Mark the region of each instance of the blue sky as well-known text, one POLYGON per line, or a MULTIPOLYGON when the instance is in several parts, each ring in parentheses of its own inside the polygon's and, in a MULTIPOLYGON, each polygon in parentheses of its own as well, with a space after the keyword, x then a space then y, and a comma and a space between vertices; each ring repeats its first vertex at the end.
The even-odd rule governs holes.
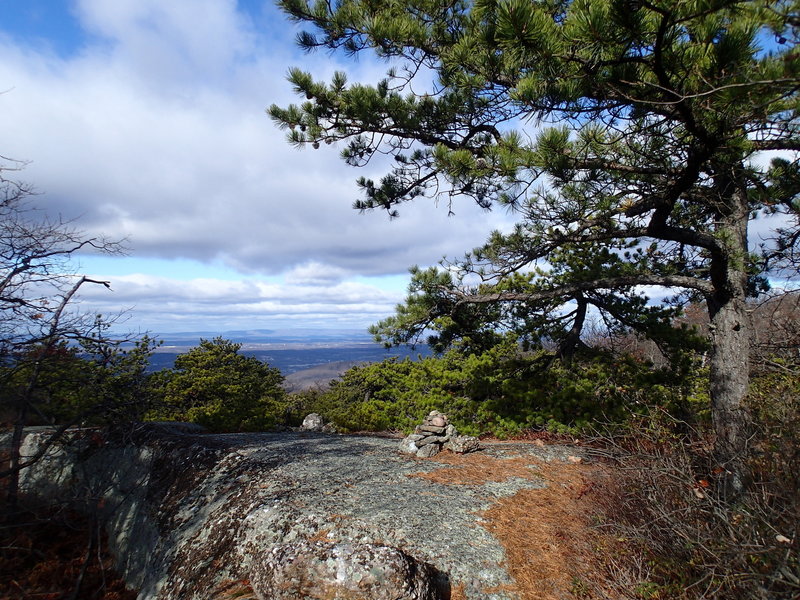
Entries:
POLYGON ((484 212, 466 201, 455 205, 455 217, 447 217, 447 209, 424 199, 407 208, 392 222, 383 213, 360 214, 349 207, 358 194, 354 180, 360 175, 380 176, 379 165, 359 171, 343 165, 334 146, 299 151, 291 148, 263 111, 272 103, 285 105, 295 100, 284 76, 290 66, 300 66, 325 79, 336 70, 346 70, 351 81, 376 81, 388 66, 365 58, 355 62, 325 53, 305 55, 294 46, 296 30, 270 2, 222 0, 0 0, 0 155, 30 162, 20 177, 38 189, 36 204, 52 215, 74 220, 87 234, 127 240, 127 257, 79 256, 76 264, 81 272, 110 280, 114 291, 86 289, 82 306, 111 315, 128 310, 125 326, 164 334, 172 331, 289 328, 362 328, 390 314, 404 295, 409 265, 432 265, 445 255, 456 256, 483 242, 490 230, 507 224, 508 215, 484 212))

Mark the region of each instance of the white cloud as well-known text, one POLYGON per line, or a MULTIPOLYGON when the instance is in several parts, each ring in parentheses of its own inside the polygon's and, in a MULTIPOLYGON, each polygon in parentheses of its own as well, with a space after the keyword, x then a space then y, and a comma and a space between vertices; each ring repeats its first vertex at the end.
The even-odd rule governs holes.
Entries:
POLYGON ((319 282, 292 283, 280 284, 255 280, 237 281, 198 278, 187 281, 141 274, 112 277, 97 276, 112 281, 112 292, 101 286, 86 285, 82 288, 80 310, 110 315, 116 314, 121 306, 130 310, 134 322, 147 323, 147 328, 162 333, 187 329, 222 330, 243 327, 252 328, 275 327, 303 319, 308 324, 319 323, 329 327, 362 329, 387 315, 400 299, 399 294, 385 291, 373 285, 351 282, 341 282, 329 285, 319 282))
POLYGON ((351 81, 377 81, 387 65, 369 60, 349 61, 322 53, 302 55, 294 48, 294 27, 269 4, 257 27, 233 0, 78 0, 73 11, 86 34, 76 51, 63 56, 54 53, 55 44, 28 46, 0 31, 0 91, 2 149, 0 154, 33 161, 22 176, 42 192, 36 203, 51 212, 76 221, 88 233, 126 240, 133 258, 199 261, 247 275, 242 281, 194 280, 189 284, 140 274, 111 278, 115 293, 92 289, 84 294, 107 313, 115 307, 134 307, 134 319, 156 328, 190 322, 194 313, 206 321, 281 319, 363 326, 392 313, 398 294, 351 282, 356 278, 403 274, 411 264, 428 265, 481 244, 490 230, 509 222, 504 214, 485 213, 467 201, 455 205, 455 217, 424 199, 402 208, 400 218, 391 222, 383 213, 360 215, 350 207, 359 194, 354 181, 360 175, 380 177, 381 168, 351 169, 340 160, 336 146, 296 151, 263 112, 272 102, 284 105, 296 101, 285 78, 288 67, 299 64, 324 80, 335 70, 346 69, 351 81), (284 274, 284 284, 253 283, 252 277, 284 274))
POLYGON ((348 273, 343 269, 324 264, 315 261, 310 262, 296 267, 285 275, 287 283, 301 285, 315 285, 334 284, 343 281, 348 273))
MULTIPOLYGON (((354 181, 362 173, 341 163, 335 147, 304 151, 292 150, 262 111, 272 102, 284 104, 294 100, 283 74, 301 59, 292 50, 292 27, 282 23, 283 44, 269 47, 232 0, 179 1, 129 0, 111 3, 100 0, 81 0, 76 11, 83 25, 97 37, 70 59, 16 47, 7 39, 1 41, 0 88, 14 88, 0 98, 4 154, 34 161, 25 174, 44 194, 40 200, 51 210, 79 219, 85 228, 117 238, 126 237, 134 255, 211 261, 217 259, 242 272, 279 273, 313 263, 362 274, 400 273, 413 263, 431 264, 446 254, 455 255, 482 242, 492 221, 502 223, 502 216, 487 216, 465 202, 457 218, 447 219, 446 210, 421 201, 404 209, 400 219, 390 223, 384 214, 359 215, 349 207, 358 194, 354 181)), ((354 78, 376 79, 386 66, 366 61, 344 65, 321 53, 304 60, 311 71, 324 77, 340 67, 354 72, 354 78)))

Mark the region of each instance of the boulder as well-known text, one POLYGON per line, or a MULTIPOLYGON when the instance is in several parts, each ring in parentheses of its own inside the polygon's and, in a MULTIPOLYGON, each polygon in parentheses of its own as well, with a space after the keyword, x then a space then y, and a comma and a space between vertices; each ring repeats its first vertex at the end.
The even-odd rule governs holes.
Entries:
POLYGON ((419 448, 416 453, 416 456, 420 458, 429 458, 438 454, 441 450, 440 444, 436 443, 430 443, 419 448))
POLYGON ((477 437, 455 435, 444 444, 444 448, 456 453, 462 454, 478 450, 480 446, 477 437))
POLYGON ((365 600, 438 600, 435 570, 431 566, 416 560, 399 549, 375 544, 353 544, 306 540, 274 547, 262 561, 255 561, 251 571, 250 582, 258 600, 322 600, 343 598, 365 600))
POLYGON ((305 417, 300 428, 303 431, 309 431, 320 432, 323 430, 324 424, 323 418, 317 413, 311 413, 305 417))
POLYGON ((416 454, 420 448, 416 444, 416 439, 412 439, 416 436, 408 436, 402 440, 400 444, 398 449, 401 453, 410 454, 416 454))

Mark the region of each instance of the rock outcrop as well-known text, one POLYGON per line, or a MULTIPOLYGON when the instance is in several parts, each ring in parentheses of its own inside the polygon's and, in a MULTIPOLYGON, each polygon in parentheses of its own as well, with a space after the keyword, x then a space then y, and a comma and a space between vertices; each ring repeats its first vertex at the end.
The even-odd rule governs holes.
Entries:
MULTIPOLYGON (((543 485, 535 476, 456 485, 446 484, 448 467, 434 461, 418 461, 397 452, 397 439, 288 433, 219 435, 183 433, 180 427, 152 427, 130 443, 118 444, 92 436, 49 453, 44 460, 22 472, 23 491, 48 498, 73 499, 100 510, 116 565, 130 587, 139 591, 139 600, 217 600, 214 590, 231 583, 255 581, 262 598, 379 598, 376 581, 401 600, 448 598, 449 585, 458 586, 465 600, 514 600, 503 588, 511 583, 503 547, 482 524, 479 515, 497 499, 543 485), (292 590, 296 578, 322 587, 313 595, 279 595, 278 582, 292 590), (422 476, 437 470, 436 482, 422 476)), ((494 444, 483 449, 482 456, 499 460, 526 455, 548 458, 548 452, 562 460, 575 452, 526 445, 494 444)), ((33 456, 46 434, 31 433, 24 439, 23 454, 33 456)))

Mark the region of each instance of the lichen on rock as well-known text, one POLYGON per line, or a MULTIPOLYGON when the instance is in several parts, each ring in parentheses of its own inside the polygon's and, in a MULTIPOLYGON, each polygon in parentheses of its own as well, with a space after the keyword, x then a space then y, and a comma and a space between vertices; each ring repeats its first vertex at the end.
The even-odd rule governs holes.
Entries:
POLYGON ((369 600, 441 600, 436 587, 436 572, 431 566, 416 560, 399 549, 375 544, 352 544, 317 541, 301 541, 274 547, 262 560, 254 562, 250 579, 254 591, 259 600, 295 600, 299 598, 327 598, 369 600))
MULTIPOLYGON (((336 565, 335 555, 369 556, 368 549, 379 564, 391 564, 380 577, 369 569, 360 571, 343 557, 350 574, 341 581, 371 581, 371 577, 398 582, 385 589, 405 590, 396 598, 425 599, 431 586, 428 568, 433 569, 439 597, 446 598, 451 585, 467 600, 511 600, 517 597, 504 590, 513 583, 506 569, 504 549, 477 516, 499 498, 544 485, 535 477, 501 477, 502 481, 459 480, 460 468, 443 468, 443 462, 411 460, 397 452, 397 440, 377 437, 312 435, 293 432, 213 435, 187 433, 155 427, 131 445, 105 446, 87 458, 60 448, 23 473, 22 483, 26 492, 66 498, 92 498, 91 510, 103 505, 101 515, 118 567, 129 585, 139 590, 139 600, 222 600, 212 592, 224 582, 248 582, 255 573, 269 571, 282 578, 287 567, 267 567, 272 554, 304 556, 306 573, 313 569, 315 552, 327 552, 336 565), (424 479, 422 474, 438 471, 436 479, 424 479)), ((529 445, 488 444, 480 456, 500 463, 521 455, 565 461, 577 451, 529 445)), ((338 595, 288 595, 271 597, 322 600, 371 597, 354 592, 348 597, 345 586, 338 595)), ((25 453, 34 453, 42 439, 31 433, 25 440, 25 453)))

